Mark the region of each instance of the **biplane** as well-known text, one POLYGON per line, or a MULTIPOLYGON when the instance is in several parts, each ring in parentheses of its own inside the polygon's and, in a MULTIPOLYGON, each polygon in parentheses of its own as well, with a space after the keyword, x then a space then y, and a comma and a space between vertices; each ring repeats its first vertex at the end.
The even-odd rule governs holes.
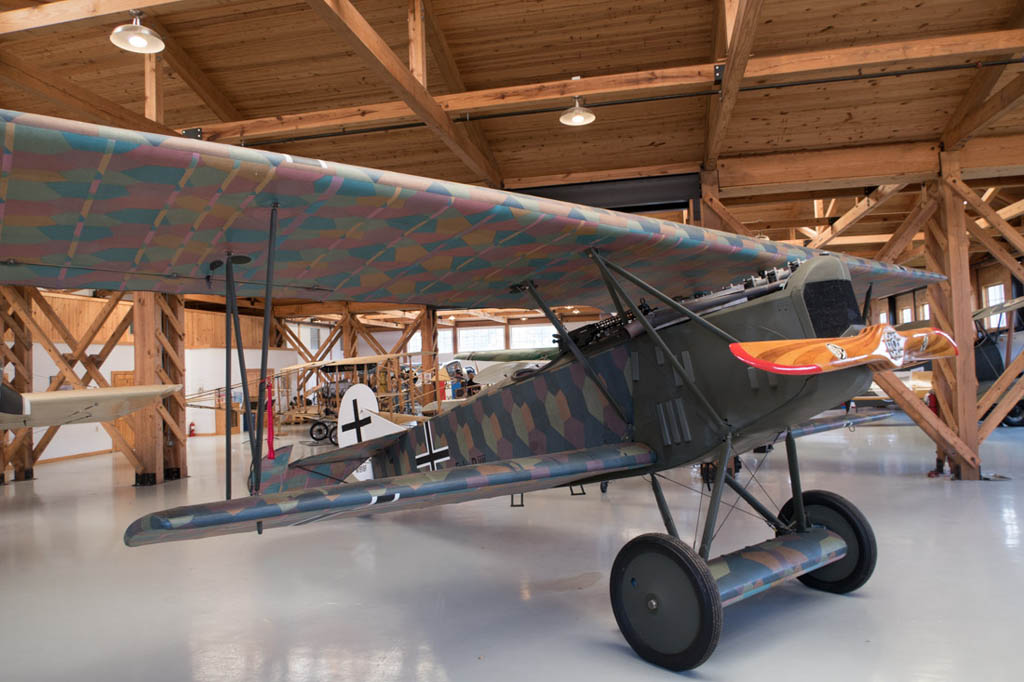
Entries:
POLYGON ((792 578, 823 591, 845 594, 865 584, 874 569, 877 548, 870 525, 853 504, 832 492, 801 490, 795 433, 846 423, 807 424, 814 415, 864 390, 875 367, 892 368, 956 353, 952 340, 935 329, 900 331, 886 325, 866 326, 859 301, 870 287, 880 297, 938 282, 938 275, 655 219, 478 187, 260 151, 0 110, 3 146, 0 279, 13 283, 65 288, 141 289, 180 294, 191 292, 264 295, 269 316, 274 294, 318 300, 368 300, 450 307, 506 306, 540 308, 559 334, 557 357, 410 430, 395 431, 303 460, 265 462, 256 439, 249 497, 157 511, 132 522, 123 539, 130 546, 249 532, 637 476, 648 479, 667 533, 643 534, 626 543, 610 568, 610 595, 614 616, 626 641, 646 661, 677 671, 705 662, 718 643, 724 607, 792 578), (773 513, 726 466, 734 454, 775 439, 785 439, 793 499, 773 513), (694 548, 680 539, 659 482, 659 471, 703 463, 711 491, 700 542, 694 548), (710 552, 724 490, 734 490, 770 528, 765 542, 713 558, 710 552), (551 309, 554 304, 594 305, 614 314, 569 334, 551 309), (346 473, 369 459, 375 479, 345 483, 346 473))

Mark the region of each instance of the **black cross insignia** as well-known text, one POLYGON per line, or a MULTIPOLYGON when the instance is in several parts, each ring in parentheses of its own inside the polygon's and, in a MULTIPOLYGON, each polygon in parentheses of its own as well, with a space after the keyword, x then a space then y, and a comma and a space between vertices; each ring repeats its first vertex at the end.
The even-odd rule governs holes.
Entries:
POLYGON ((342 425, 342 432, 355 430, 357 443, 363 442, 361 427, 367 426, 371 423, 371 419, 369 416, 359 419, 358 401, 354 399, 353 402, 353 421, 346 424, 342 425))
POLYGON ((426 452, 416 455, 416 465, 418 470, 429 465, 429 471, 436 471, 438 463, 450 460, 449 450, 448 446, 435 449, 433 443, 433 436, 430 422, 428 421, 422 423, 426 452))

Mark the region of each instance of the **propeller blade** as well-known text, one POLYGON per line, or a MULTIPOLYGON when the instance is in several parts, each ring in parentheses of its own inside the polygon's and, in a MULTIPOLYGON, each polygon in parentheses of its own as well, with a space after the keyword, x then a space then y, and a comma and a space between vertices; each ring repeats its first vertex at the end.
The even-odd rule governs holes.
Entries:
POLYGON ((837 371, 863 365, 877 365, 881 368, 897 368, 933 359, 955 356, 959 352, 955 343, 944 331, 932 328, 899 331, 888 325, 879 324, 867 327, 855 336, 849 337, 801 339, 730 344, 730 350, 739 360, 770 373, 801 375, 837 371))

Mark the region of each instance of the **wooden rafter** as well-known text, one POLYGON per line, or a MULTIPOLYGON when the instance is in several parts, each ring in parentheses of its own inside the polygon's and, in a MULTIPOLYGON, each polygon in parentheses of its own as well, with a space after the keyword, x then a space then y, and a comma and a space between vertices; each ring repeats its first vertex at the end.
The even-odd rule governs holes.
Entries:
MULTIPOLYGON (((641 90, 651 94, 705 91, 715 87, 714 63, 649 70, 511 86, 440 95, 435 100, 449 115, 459 118, 477 113, 522 110, 531 106, 557 105, 573 96, 620 96, 641 90)), ((869 45, 749 59, 745 75, 748 79, 803 77, 812 74, 853 67, 883 68, 939 59, 956 60, 1015 50, 1024 51, 1024 29, 1018 29, 869 45)), ((284 114, 249 120, 203 126, 204 138, 227 143, 293 134, 364 127, 377 127, 383 124, 415 121, 417 116, 406 102, 386 102, 322 111, 284 114)), ((415 82, 410 73, 408 80, 415 82)))
POLYGON ((454 125, 448 115, 378 34, 348 0, 306 0, 309 4, 334 32, 341 36, 363 60, 366 65, 389 85, 392 89, 424 122, 466 166, 491 185, 500 187, 502 180, 498 168, 489 161, 484 153, 471 142, 466 134, 454 125))
POLYGON ((719 0, 722 6, 719 11, 724 17, 727 49, 720 94, 711 98, 705 135, 704 168, 711 171, 716 168, 726 132, 750 56, 756 28, 764 0, 719 0))
POLYGON ((413 76, 422 86, 427 87, 426 37, 424 0, 408 0, 408 17, 407 21, 409 41, 409 69, 413 76))
MULTIPOLYGON (((1007 64, 978 69, 971 83, 947 123, 942 135, 944 139, 966 117, 968 113, 978 108, 988 97, 1006 70, 1007 64)), ((1024 28, 1024 2, 1018 2, 1018 6, 1006 28, 1011 29, 1024 28)), ((995 62, 1009 61, 1017 56, 1012 52, 999 55, 992 55, 987 58, 995 62)))
POLYGON ((214 84, 203 70, 199 67, 188 53, 161 22, 154 17, 148 16, 145 20, 145 24, 159 33, 164 41, 165 49, 160 53, 167 64, 177 75, 204 103, 221 121, 232 121, 241 119, 242 115, 224 94, 221 88, 214 84))
POLYGON ((880 185, 865 198, 837 219, 830 227, 825 229, 815 238, 811 240, 809 246, 813 248, 821 248, 843 233, 858 222, 876 210, 888 200, 897 194, 905 187, 905 183, 880 185))
POLYGON ((878 261, 894 263, 910 244, 921 229, 935 214, 938 205, 935 200, 922 197, 904 221, 892 234, 874 257, 878 261))
MULTIPOLYGON (((174 131, 145 117, 103 98, 57 74, 46 72, 11 54, 7 51, 0 50, 0 76, 20 87, 29 90, 46 99, 102 121, 107 124, 132 129, 170 135, 177 135, 174 131)), ((19 12, 28 10, 15 10, 19 12)))
MULTIPOLYGON (((438 23, 431 0, 422 0, 423 13, 426 27, 427 41, 446 86, 451 93, 460 93, 466 91, 465 84, 446 38, 438 23)), ((488 141, 479 123, 475 121, 465 121, 462 125, 472 142, 484 155, 493 167, 499 168, 488 141)))
POLYGON ((173 4, 182 0, 60 0, 24 8, 0 12, 0 35, 13 33, 66 23, 118 14, 124 14, 127 19, 129 10, 140 9, 173 4))
POLYGON ((966 113, 963 118, 956 122, 944 131, 941 139, 945 150, 952 151, 961 149, 971 138, 1013 110, 1024 98, 1024 73, 1015 78, 993 95, 966 113))

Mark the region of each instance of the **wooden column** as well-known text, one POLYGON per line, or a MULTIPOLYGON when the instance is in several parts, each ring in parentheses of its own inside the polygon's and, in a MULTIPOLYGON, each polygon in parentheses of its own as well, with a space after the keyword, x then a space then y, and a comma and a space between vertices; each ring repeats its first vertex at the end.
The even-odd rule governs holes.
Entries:
MULTIPOLYGON (((161 311, 156 301, 158 294, 151 292, 135 292, 134 297, 133 324, 134 348, 134 385, 149 385, 161 383, 157 370, 164 364, 157 333, 162 326, 161 311)), ((138 410, 134 415, 135 453, 142 466, 142 471, 136 474, 136 483, 140 485, 150 485, 162 483, 165 477, 163 432, 160 415, 155 405, 138 410)))
MULTIPOLYGON (((934 191, 939 201, 938 226, 929 230, 930 240, 926 236, 926 258, 950 279, 942 285, 932 286, 929 291, 929 305, 937 312, 959 347, 959 354, 954 358, 934 363, 939 380, 939 387, 945 395, 940 395, 948 425, 976 457, 978 453, 977 394, 974 353, 975 328, 972 319, 972 289, 969 260, 969 241, 966 229, 967 218, 963 202, 947 183, 936 183, 934 191)), ((941 171, 944 177, 960 180, 959 155, 954 152, 940 154, 941 171)), ((964 479, 975 480, 980 477, 980 467, 960 461, 960 474, 964 479)))
MULTIPOLYGON (((14 368, 9 385, 19 393, 31 392, 33 375, 32 354, 32 336, 31 329, 22 316, 1 297, 0 302, 4 315, 0 317, 0 342, 6 346, 6 337, 14 341, 5 353, 4 364, 10 363, 14 368)), ((9 462, 14 468, 14 481, 31 480, 33 476, 33 429, 18 429, 13 431, 0 431, 0 477, 9 462), (15 440, 7 442, 11 436, 15 440)), ((28 310, 31 315, 31 300, 26 287, 14 287, 16 291, 28 302, 28 310)))
POLYGON ((184 297, 164 294, 158 296, 157 301, 162 313, 162 333, 167 345, 163 349, 162 371, 158 373, 163 384, 181 384, 183 388, 163 401, 164 410, 160 411, 163 420, 164 440, 164 472, 166 480, 173 480, 188 476, 187 457, 187 440, 185 386, 185 314, 184 297))
POLYGON ((425 306, 420 323, 420 329, 423 353, 422 358, 421 374, 423 383, 423 390, 420 402, 424 404, 440 399, 438 395, 438 334, 437 309, 430 306, 425 306))

